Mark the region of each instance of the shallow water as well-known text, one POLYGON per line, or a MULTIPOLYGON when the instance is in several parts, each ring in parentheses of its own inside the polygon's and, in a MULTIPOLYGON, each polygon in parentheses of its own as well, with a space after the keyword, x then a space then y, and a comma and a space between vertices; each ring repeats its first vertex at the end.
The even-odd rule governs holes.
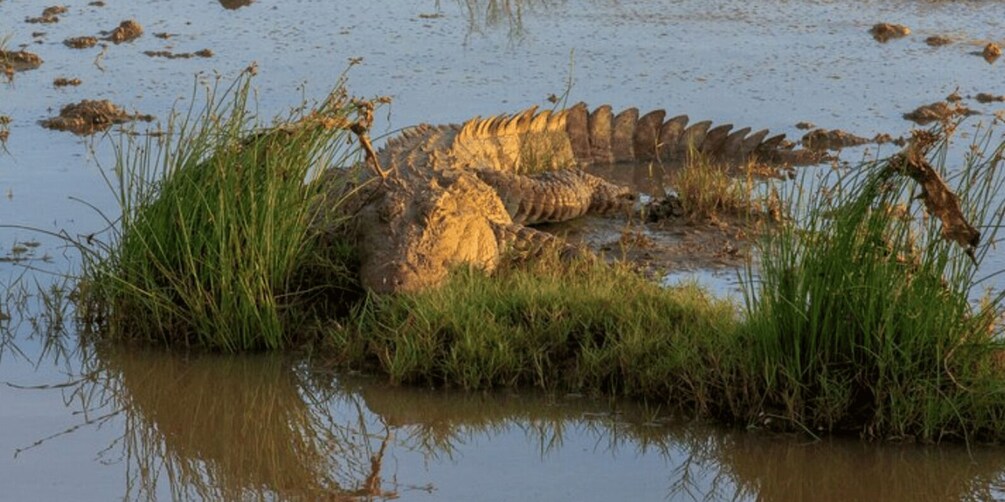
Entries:
MULTIPOLYGON (((82 236, 103 229, 116 204, 100 173, 111 164, 111 140, 100 136, 88 139, 42 129, 37 123, 72 101, 104 98, 165 121, 172 107, 190 101, 195 74, 210 83, 217 73, 228 79, 254 61, 261 114, 271 117, 302 100, 321 98, 354 56, 364 60, 350 71, 350 91, 363 96, 391 95, 395 102, 379 114, 376 132, 384 135, 416 122, 452 122, 548 103, 551 94, 613 107, 666 108, 669 113, 800 135, 794 124, 803 120, 869 137, 882 131, 899 137, 911 128, 900 114, 951 94, 1002 93, 1002 60, 990 65, 974 54, 985 41, 1001 37, 1005 2, 769 0, 483 1, 283 2, 213 2, 206 0, 109 2, 102 8, 75 1, 55 24, 27 24, 45 5, 0 0, 0 38, 9 35, 8 49, 24 44, 46 62, 0 86, 0 115, 11 116, 10 136, 0 162, 0 258, 9 256, 16 242, 38 242, 30 261, 0 261, 0 285, 26 273, 29 284, 75 268, 79 258, 50 236, 3 225, 20 225, 82 236), (147 33, 135 42, 81 50, 64 47, 63 39, 109 30, 130 17, 140 21, 147 33), (865 32, 878 21, 904 23, 915 33, 880 45, 865 32), (142 55, 147 50, 193 51, 210 48, 215 57, 170 60, 142 55), (957 42, 932 49, 922 39, 944 33, 957 42), (53 88, 53 78, 80 77, 80 87, 53 88)), ((86 380, 68 387, 24 389, 0 384, 0 485, 11 500, 206 497, 314 497, 320 491, 344 493, 363 488, 387 430, 393 432, 380 463, 380 490, 408 499, 723 499, 803 500, 1000 498, 1004 457, 997 449, 872 445, 840 440, 818 442, 709 428, 618 405, 562 396, 462 394, 391 388, 274 358, 180 359, 169 355, 88 349, 45 354, 45 338, 29 338, 33 322, 18 316, 0 326, 15 336, 20 355, 7 345, 0 360, 0 382, 30 387, 86 380)), ((1005 106, 965 102, 983 113, 965 124, 961 135, 1005 106)), ((986 265, 993 270, 1005 268, 999 252, 986 265)), ((842 157, 853 162, 866 153, 854 149, 842 157)))

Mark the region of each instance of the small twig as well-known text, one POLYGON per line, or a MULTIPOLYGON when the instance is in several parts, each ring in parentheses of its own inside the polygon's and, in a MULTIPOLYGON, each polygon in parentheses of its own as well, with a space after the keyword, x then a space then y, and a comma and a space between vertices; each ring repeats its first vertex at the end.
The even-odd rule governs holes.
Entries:
POLYGON ((101 63, 109 47, 109 44, 102 44, 102 49, 96 56, 93 63, 100 71, 104 72, 106 69, 101 63))
POLYGON ((356 134, 365 153, 366 161, 375 172, 382 180, 386 180, 390 172, 382 169, 368 133, 373 123, 373 116, 374 106, 371 101, 357 99, 353 101, 357 108, 360 118, 355 122, 349 126, 350 131, 356 134))

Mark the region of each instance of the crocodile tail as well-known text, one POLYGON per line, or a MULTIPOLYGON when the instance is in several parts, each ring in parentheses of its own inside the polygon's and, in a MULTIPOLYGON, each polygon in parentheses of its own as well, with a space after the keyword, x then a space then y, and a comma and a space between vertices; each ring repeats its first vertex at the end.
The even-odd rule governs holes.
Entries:
MULTIPOLYGON (((484 118, 477 117, 464 123, 460 128, 448 152, 452 166, 459 168, 478 168, 521 173, 574 166, 577 162, 573 154, 570 134, 578 134, 582 143, 582 134, 577 125, 571 128, 567 125, 570 116, 585 115, 585 110, 569 109, 553 113, 549 111, 536 112, 536 106, 514 115, 501 115, 484 118)), ((574 123, 581 123, 577 118, 574 123)))
POLYGON ((697 152, 714 159, 733 161, 745 161, 755 156, 766 160, 807 163, 817 160, 815 155, 804 155, 802 150, 792 151, 783 134, 766 139, 768 131, 759 131, 751 134, 751 128, 734 129, 731 124, 714 126, 710 120, 688 125, 689 119, 685 114, 666 119, 665 110, 654 110, 641 116, 637 108, 628 108, 615 115, 609 105, 603 105, 588 113, 584 102, 568 109, 566 125, 573 156, 580 166, 609 164, 625 162, 647 162, 674 163, 686 161, 691 152, 697 152))

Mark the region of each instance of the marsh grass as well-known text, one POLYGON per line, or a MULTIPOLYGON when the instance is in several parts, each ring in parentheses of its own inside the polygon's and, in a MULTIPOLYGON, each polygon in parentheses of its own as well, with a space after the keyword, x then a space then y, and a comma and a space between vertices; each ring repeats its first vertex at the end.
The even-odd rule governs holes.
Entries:
POLYGON ((764 213, 763 209, 764 203, 758 195, 751 164, 743 166, 742 172, 737 172, 737 168, 714 160, 692 148, 689 152, 682 167, 674 173, 672 184, 680 200, 686 217, 694 221, 702 221, 725 216, 731 217, 748 218, 764 213))
POLYGON ((715 343, 732 334, 735 327, 734 305, 712 298, 697 287, 662 288, 624 266, 610 266, 593 259, 560 264, 558 257, 549 255, 527 266, 508 268, 487 279, 480 271, 457 270, 444 287, 415 294, 372 298, 359 312, 355 324, 334 331, 330 337, 340 359, 388 373, 393 381, 452 386, 470 389, 520 385, 588 391, 602 391, 620 395, 674 397, 698 381, 706 368, 692 364, 693 358, 714 357, 715 343))
MULTIPOLYGON (((307 265, 323 254, 311 226, 312 211, 325 195, 313 181, 328 167, 351 164, 352 146, 344 126, 355 106, 340 85, 317 107, 304 107, 266 127, 251 109, 251 71, 224 89, 218 83, 206 91, 202 109, 193 106, 170 120, 164 138, 135 139, 128 135, 119 143, 113 174, 107 178, 118 199, 122 215, 112 226, 110 238, 84 254, 81 313, 87 324, 107 337, 233 351, 288 347, 302 320, 295 308, 311 290, 298 283, 307 265)), ((339 257, 330 258, 332 274, 326 282, 333 287, 350 280, 339 276, 339 257)))
MULTIPOLYGON (((977 304, 980 264, 996 240, 1003 215, 1001 161, 1002 145, 995 148, 986 143, 971 154, 962 170, 955 176, 956 192, 961 195, 965 215, 984 229, 983 243, 971 260, 965 250, 941 237, 940 221, 924 212, 915 181, 890 173, 888 161, 874 162, 840 177, 830 188, 813 193, 795 192, 784 198, 792 204, 793 220, 768 236, 763 245, 759 270, 748 270, 745 292, 747 320, 741 342, 750 349, 745 371, 760 375, 757 406, 746 406, 748 410, 808 431, 854 431, 867 436, 924 439, 987 437, 1001 439, 1005 434, 1005 401, 1000 368, 995 368, 994 358, 1003 348, 996 323, 1002 311, 1002 293, 986 297, 977 304)), ((934 156, 944 167, 946 139, 934 156)))

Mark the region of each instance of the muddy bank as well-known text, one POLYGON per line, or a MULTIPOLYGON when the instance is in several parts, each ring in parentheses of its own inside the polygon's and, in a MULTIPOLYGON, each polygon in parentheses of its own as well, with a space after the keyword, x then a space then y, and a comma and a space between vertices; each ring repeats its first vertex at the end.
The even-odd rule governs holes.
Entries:
POLYGON ((83 100, 78 103, 67 105, 61 108, 59 116, 41 121, 42 126, 51 129, 72 132, 79 135, 87 135, 106 130, 115 124, 120 124, 136 120, 149 121, 155 120, 153 116, 138 113, 130 114, 120 107, 106 100, 83 100))

